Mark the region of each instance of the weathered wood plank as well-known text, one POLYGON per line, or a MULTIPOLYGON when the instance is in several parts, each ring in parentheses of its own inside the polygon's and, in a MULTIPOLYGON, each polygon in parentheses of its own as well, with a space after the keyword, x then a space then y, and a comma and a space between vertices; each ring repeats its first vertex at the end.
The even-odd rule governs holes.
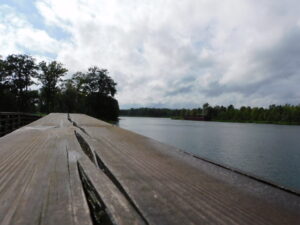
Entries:
POLYGON ((174 148, 87 116, 79 114, 51 114, 43 118, 0 138, 0 224, 10 225, 23 224, 81 224, 88 225, 93 224, 92 216, 98 208, 93 209, 88 202, 87 187, 83 184, 88 180, 93 188, 92 194, 99 197, 99 202, 103 204, 109 218, 108 224, 268 224, 300 224, 300 200, 299 196, 284 191, 193 157, 174 148), (85 151, 75 135, 75 131, 80 135, 94 158, 94 163, 85 155, 85 151))
POLYGON ((85 116, 72 114, 71 118, 80 127, 86 131, 85 139, 110 171, 145 217, 149 224, 300 224, 300 201, 299 197, 235 173, 200 160, 169 147, 147 138, 102 122, 98 122, 85 116), (272 196, 276 198, 268 199, 272 196))
POLYGON ((84 224, 88 225, 92 224, 89 211, 78 173, 76 157, 80 156, 80 147, 74 135, 74 130, 71 125, 64 127, 60 125, 70 123, 67 119, 66 115, 57 114, 53 114, 32 124, 22 128, 4 137, 0 138, 0 180, 0 224, 84 224))
POLYGON ((0 112, 0 137, 16 129, 40 118, 42 117, 32 114, 25 113, 7 112, 0 112))
POLYGON ((105 205, 107 211, 110 216, 111 220, 116 224, 129 225, 141 224, 145 224, 143 220, 140 217, 132 206, 125 197, 120 191, 106 175, 98 168, 86 157, 82 157, 79 161, 80 168, 82 169, 83 173, 87 176, 93 187, 105 205))

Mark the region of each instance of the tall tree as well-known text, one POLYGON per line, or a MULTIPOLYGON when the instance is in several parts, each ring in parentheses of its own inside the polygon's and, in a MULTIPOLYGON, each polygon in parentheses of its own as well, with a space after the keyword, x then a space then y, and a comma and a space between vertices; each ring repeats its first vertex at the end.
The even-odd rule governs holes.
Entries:
POLYGON ((78 91, 79 91, 80 95, 84 97, 84 108, 84 112, 90 115, 107 120, 116 120, 118 116, 119 112, 119 106, 117 100, 113 98, 116 93, 116 84, 112 78, 108 76, 108 71, 97 67, 90 67, 86 73, 79 72, 73 75, 73 79, 78 91))
POLYGON ((109 96, 113 97, 116 93, 116 84, 111 77, 108 76, 108 71, 105 69, 101 69, 95 66, 96 67, 93 67, 89 68, 87 73, 77 72, 79 73, 74 74, 74 78, 76 81, 78 88, 85 94, 97 93, 100 95, 105 96, 109 96))
POLYGON ((6 85, 6 75, 5 66, 4 68, 5 64, 4 59, 3 61, 1 56, 0 59, 0 97, 2 92, 3 92, 4 88, 6 85))
POLYGON ((62 64, 55 61, 49 62, 51 63, 47 63, 43 60, 39 65, 41 72, 37 77, 42 84, 41 92, 41 96, 45 107, 47 112, 48 113, 52 111, 53 111, 55 103, 55 97, 58 91, 58 83, 61 79, 60 78, 64 75, 65 75, 68 70, 64 68, 62 64))
POLYGON ((1 56, 0 61, 0 111, 10 111, 11 109, 11 104, 7 101, 8 99, 9 87, 7 79, 7 74, 5 68, 5 61, 1 59, 3 58, 1 56))
POLYGON ((19 111, 28 111, 29 101, 28 88, 34 83, 32 79, 34 77, 36 77, 38 68, 33 57, 26 55, 19 55, 10 55, 2 62, 3 72, 3 77, 5 77, 5 81, 10 87, 11 92, 14 94, 17 99, 17 106, 19 111))
POLYGON ((81 112, 81 108, 80 108, 82 105, 80 101, 81 99, 80 93, 78 92, 74 83, 73 79, 68 79, 64 81, 61 88, 62 90, 62 103, 64 104, 61 104, 63 109, 62 111, 69 112, 67 113, 81 112))

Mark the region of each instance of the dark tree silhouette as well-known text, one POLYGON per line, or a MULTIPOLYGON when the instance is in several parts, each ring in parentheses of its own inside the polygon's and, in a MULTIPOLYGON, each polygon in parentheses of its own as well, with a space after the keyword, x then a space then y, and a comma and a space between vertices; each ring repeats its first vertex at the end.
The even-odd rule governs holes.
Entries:
POLYGON ((14 111, 18 109, 14 109, 14 107, 16 104, 11 100, 15 100, 14 96, 12 95, 10 91, 9 84, 7 76, 7 73, 5 69, 5 61, 0 58, 0 111, 14 111))
POLYGON ((87 73, 77 72, 79 73, 74 74, 73 78, 75 81, 77 85, 78 90, 82 92, 83 94, 87 95, 93 93, 97 93, 100 95, 105 96, 109 96, 114 97, 114 96, 116 92, 116 85, 117 85, 108 75, 108 71, 105 69, 100 69, 97 67, 93 67, 89 68, 87 73))
POLYGON ((39 65, 41 72, 39 73, 37 77, 42 84, 41 93, 41 97, 45 107, 47 112, 48 113, 54 110, 55 101, 55 97, 58 91, 59 91, 58 86, 58 82, 63 75, 65 75, 68 70, 64 68, 62 64, 55 61, 53 61, 49 63, 47 63, 43 61, 39 65))
POLYGON ((73 83, 76 89, 79 93, 79 96, 76 97, 80 104, 84 98, 85 107, 82 107, 86 110, 84 112, 90 115, 107 120, 116 120, 118 116, 119 112, 119 108, 118 103, 114 96, 116 93, 116 84, 111 77, 108 76, 108 71, 97 67, 88 68, 88 73, 78 72, 73 75, 73 83))
POLYGON ((203 105, 203 109, 199 108, 191 109, 170 109, 148 108, 142 108, 122 110, 120 112, 121 115, 126 116, 138 116, 161 117, 171 117, 179 119, 182 119, 187 116, 198 116, 204 115, 207 120, 219 121, 242 122, 270 123, 283 124, 300 124, 300 105, 295 105, 295 106, 287 104, 285 105, 271 105, 267 108, 249 107, 243 106, 238 109, 231 105, 227 107, 217 105, 213 107, 206 103, 203 105))
POLYGON ((38 68, 36 64, 34 59, 30 56, 26 55, 9 55, 6 59, 1 62, 2 66, 1 79, 2 84, 4 84, 6 88, 13 94, 16 99, 17 104, 16 105, 16 110, 21 111, 29 111, 30 105, 29 100, 30 102, 30 95, 28 95, 28 88, 34 83, 32 80, 33 77, 36 77, 38 68))
MULTIPOLYGON (((77 112, 84 113, 106 120, 117 120, 119 112, 118 101, 113 97, 116 93, 116 84, 111 77, 108 76, 108 71, 97 67, 90 67, 87 72, 79 72, 73 75, 73 79, 62 80, 62 77, 66 74, 67 70, 61 63, 54 61, 48 63, 43 61, 36 66, 35 59, 30 56, 24 55, 10 55, 3 59, 0 55, 0 111, 47 112, 47 113, 55 111, 60 112, 77 112), (42 86, 37 90, 31 90, 30 87, 34 83, 32 78, 36 78, 42 86)), ((33 88, 37 89, 38 85, 33 88)))

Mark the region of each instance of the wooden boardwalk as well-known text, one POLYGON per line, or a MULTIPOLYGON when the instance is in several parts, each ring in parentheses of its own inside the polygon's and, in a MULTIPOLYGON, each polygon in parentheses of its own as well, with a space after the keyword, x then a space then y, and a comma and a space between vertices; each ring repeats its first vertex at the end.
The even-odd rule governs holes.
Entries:
POLYGON ((97 224, 117 224, 121 225, 146 224, 252 224, 259 225, 274 224, 283 225, 300 224, 300 198, 298 194, 290 193, 194 157, 174 148, 87 116, 79 114, 51 114, 45 117, 0 138, 0 225, 23 225, 48 224, 63 225, 76 224, 80 225, 97 224))
POLYGON ((24 113, 14 112, 0 112, 0 137, 3 136, 8 133, 12 132, 12 131, 30 123, 42 117, 35 114, 24 113))

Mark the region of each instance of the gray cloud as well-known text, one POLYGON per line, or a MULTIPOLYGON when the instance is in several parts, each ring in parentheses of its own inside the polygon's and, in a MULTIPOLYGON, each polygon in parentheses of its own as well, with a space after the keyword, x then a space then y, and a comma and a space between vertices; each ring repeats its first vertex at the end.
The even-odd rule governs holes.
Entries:
MULTIPOLYGON (((297 0, 275 1, 262 0, 258 2, 250 0, 241 1, 229 0, 222 1, 212 0, 202 0, 164 1, 163 5, 160 0, 146 1, 122 1, 88 0, 84 1, 38 0, 36 6, 44 21, 46 27, 56 28, 69 34, 66 40, 48 34, 44 31, 35 29, 23 18, 22 19, 31 38, 35 34, 46 35, 34 44, 25 47, 41 53, 39 57, 45 56, 44 52, 48 49, 73 72, 83 70, 92 65, 97 65, 108 69, 111 75, 118 83, 118 97, 121 107, 142 106, 177 107, 197 107, 205 102, 213 104, 255 105, 264 106, 275 103, 287 103, 298 104, 300 95, 298 91, 300 59, 300 4, 297 0)), ((5 48, 0 46, 0 51, 8 52, 17 50, 17 44, 25 46, 25 39, 19 39, 13 36, 23 27, 13 26, 10 36, 14 43, 5 48)), ((0 33, 6 25, 0 21, 0 33)))

